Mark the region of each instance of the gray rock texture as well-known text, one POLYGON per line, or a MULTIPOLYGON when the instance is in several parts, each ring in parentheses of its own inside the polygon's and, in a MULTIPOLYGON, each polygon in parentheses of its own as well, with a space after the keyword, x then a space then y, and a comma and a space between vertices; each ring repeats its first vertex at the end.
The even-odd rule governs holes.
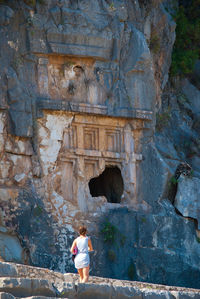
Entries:
POLYGON ((199 219, 199 206, 198 202, 200 170, 199 136, 200 122, 199 90, 190 79, 175 79, 169 83, 168 78, 176 25, 170 14, 174 9, 174 1, 108 0, 38 1, 21 0, 17 1, 0 1, 0 253, 2 260, 43 267, 57 272, 58 277, 66 272, 75 272, 69 249, 81 222, 86 224, 96 250, 91 257, 91 274, 106 277, 98 280, 99 284, 92 280, 90 286, 77 284, 72 274, 63 284, 53 287, 49 279, 15 276, 14 271, 26 272, 30 268, 1 264, 7 276, 1 276, 1 298, 19 297, 42 296, 59 297, 64 287, 65 296, 83 298, 166 298, 186 296, 190 293, 179 290, 172 295, 170 288, 161 288, 159 294, 154 294, 147 283, 142 291, 130 282, 117 282, 108 278, 172 285, 184 287, 200 288, 200 254, 199 231, 194 219, 199 219), (178 165, 185 161, 193 167, 192 185, 177 180, 174 175, 178 165), (98 178, 108 169, 116 175, 103 180, 106 186, 100 185, 98 178), (176 201, 182 197, 188 214, 179 209, 176 201), (92 179, 96 179, 99 193, 94 195, 91 187, 92 179), (110 239, 104 233, 106 227, 111 235, 110 239))
POLYGON ((173 287, 161 285, 116 280, 97 277, 90 277, 89 283, 78 283, 78 275, 69 273, 63 274, 40 268, 23 266, 15 264, 1 263, 0 266, 0 298, 4 299, 25 298, 67 298, 72 299, 76 298, 80 299, 91 298, 102 298, 100 299, 115 298, 124 299, 129 298, 140 299, 149 298, 147 299, 156 298, 160 299, 187 298, 199 298, 200 292, 199 290, 173 287), (6 277, 4 271, 6 267, 15 269, 16 275, 6 277))
POLYGON ((200 197, 199 191, 200 193, 199 186, 200 182, 199 178, 194 177, 192 178, 182 177, 182 175, 179 179, 178 186, 177 194, 176 195, 174 205, 177 209, 184 217, 188 217, 196 219, 198 223, 198 229, 200 229, 200 220, 199 215, 200 217, 199 208, 199 195, 200 197))

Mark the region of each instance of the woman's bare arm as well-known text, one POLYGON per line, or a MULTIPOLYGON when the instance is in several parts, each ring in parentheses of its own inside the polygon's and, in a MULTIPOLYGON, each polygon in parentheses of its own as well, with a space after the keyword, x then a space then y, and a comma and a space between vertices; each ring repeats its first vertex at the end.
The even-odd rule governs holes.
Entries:
POLYGON ((91 239, 88 239, 88 243, 89 251, 93 251, 93 247, 92 244, 91 239))
POLYGON ((74 253, 74 249, 76 246, 76 240, 74 240, 72 246, 70 250, 73 255, 74 253))

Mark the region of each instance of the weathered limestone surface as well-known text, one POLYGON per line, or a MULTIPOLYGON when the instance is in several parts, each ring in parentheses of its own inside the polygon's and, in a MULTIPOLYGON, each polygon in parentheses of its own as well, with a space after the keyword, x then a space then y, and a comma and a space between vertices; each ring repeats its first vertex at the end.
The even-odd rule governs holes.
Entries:
MULTIPOLYGON (((167 199, 171 177, 179 163, 187 159, 195 169, 195 176, 199 176, 199 108, 195 100, 200 92, 186 80, 180 83, 182 97, 176 95, 167 85, 173 43, 175 38, 175 24, 168 12, 173 8, 173 1, 117 1, 91 0, 56 1, 37 1, 19 0, 0 4, 0 253, 3 260, 43 267, 62 272, 75 272, 69 249, 80 223, 86 223, 96 251, 91 258, 91 273, 101 276, 199 288, 200 266, 199 262, 200 246, 194 221, 176 214, 174 207, 167 199), (169 102, 171 106, 171 117, 168 128, 155 133, 156 111, 160 108, 167 108, 169 102), (102 233, 105 223, 111 223, 117 229, 114 244, 107 244, 102 233), (183 100, 185 96, 190 97, 188 101, 183 100)), ((121 293, 120 286, 115 287, 113 281, 112 288, 105 285, 106 292, 111 292, 114 298, 129 297, 129 288, 121 293)), ((102 288, 94 284, 89 291, 84 285, 79 286, 80 298, 84 298, 86 291, 88 298, 96 288, 99 298, 103 298, 102 288)), ((149 291, 143 294, 135 292, 135 298, 153 298, 149 291)), ((54 296, 54 292, 49 286, 48 281, 44 281, 44 287, 50 292, 44 296, 54 296)), ((31 281, 15 280, 21 289, 31 281)), ((193 206, 192 215, 199 215, 193 206)), ((74 281, 71 287, 74 293, 74 281)))
POLYGON ((113 280, 115 279, 108 279, 92 276, 88 283, 82 284, 78 283, 78 275, 69 273, 63 274, 45 269, 10 263, 0 263, 0 298, 4 299, 19 298, 59 298, 79 299, 81 298, 86 299, 99 298, 104 299, 111 298, 117 298, 124 299, 128 298, 141 299, 147 298, 170 299, 176 298, 177 299, 192 298, 197 299, 200 295, 200 291, 195 289, 189 289, 152 284, 136 282, 113 280))
POLYGON ((196 219, 198 222, 198 229, 200 229, 200 215, 199 210, 200 212, 199 201, 199 195, 200 197, 199 191, 200 193, 199 186, 200 182, 199 178, 194 177, 194 178, 187 178, 180 176, 178 184, 178 188, 174 204, 175 206, 181 214, 185 217, 190 217, 196 219))

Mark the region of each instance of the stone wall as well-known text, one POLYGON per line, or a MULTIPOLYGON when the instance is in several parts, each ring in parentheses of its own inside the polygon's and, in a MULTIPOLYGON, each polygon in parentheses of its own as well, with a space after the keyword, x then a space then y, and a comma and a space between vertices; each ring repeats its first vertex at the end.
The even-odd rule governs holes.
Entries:
POLYGON ((174 287, 152 284, 126 281, 122 281, 111 279, 107 279, 94 276, 90 278, 88 283, 78 283, 78 275, 69 273, 63 274, 45 269, 10 263, 0 263, 0 297, 5 299, 10 298, 24 298, 28 297, 35 298, 63 298, 76 299, 84 298, 91 299, 95 297, 99 299, 116 298, 124 299, 128 298, 143 299, 147 298, 174 299, 178 299, 191 298, 195 299, 199 298, 200 294, 199 290, 174 287))

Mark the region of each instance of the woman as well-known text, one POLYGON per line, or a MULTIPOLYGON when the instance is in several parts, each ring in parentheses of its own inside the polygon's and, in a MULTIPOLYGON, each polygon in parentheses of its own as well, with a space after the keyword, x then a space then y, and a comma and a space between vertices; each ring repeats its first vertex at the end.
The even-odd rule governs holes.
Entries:
POLYGON ((74 240, 74 241, 70 250, 73 255, 75 248, 77 248, 77 254, 74 261, 75 262, 75 266, 77 269, 80 276, 80 282, 83 283, 88 281, 89 275, 89 264, 90 262, 88 250, 89 247, 89 251, 93 251, 91 240, 86 236, 87 230, 85 226, 80 226, 79 228, 79 232, 80 236, 74 240))

